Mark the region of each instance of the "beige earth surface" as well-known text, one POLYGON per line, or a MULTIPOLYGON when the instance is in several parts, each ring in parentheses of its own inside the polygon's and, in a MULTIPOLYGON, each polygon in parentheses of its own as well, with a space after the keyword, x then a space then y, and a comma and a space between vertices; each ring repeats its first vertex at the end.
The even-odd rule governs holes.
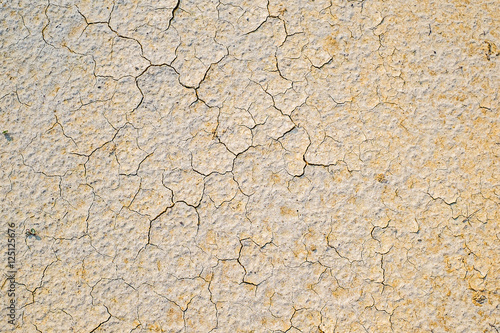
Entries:
POLYGON ((142 1, 0 0, 0 188, 2 237, 1 332, 187 332, 500 332, 500 0, 391 1, 301 0, 184 0, 142 1), (8 258, 8 239, 15 238, 15 265, 8 258), (7 277, 15 270, 15 297, 8 296, 12 280, 7 277), (10 322, 8 305, 15 301, 15 320, 10 322))

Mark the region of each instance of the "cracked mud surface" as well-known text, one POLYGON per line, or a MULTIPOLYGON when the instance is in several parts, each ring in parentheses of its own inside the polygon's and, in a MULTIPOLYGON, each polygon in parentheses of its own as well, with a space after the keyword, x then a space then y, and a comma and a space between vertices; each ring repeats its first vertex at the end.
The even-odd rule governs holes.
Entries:
MULTIPOLYGON (((1 27, 0 112, 1 131, 0 170, 1 222, 16 222, 17 265, 16 286, 17 314, 15 327, 7 323, 6 311, 0 325, 0 331, 37 332, 500 332, 500 118, 499 114, 500 62, 500 3, 496 1, 304 1, 192 1, 188 0, 140 1, 16 0, 0 2, 1 27), (25 229, 36 229, 37 238, 25 236, 25 229)), ((8 282, 2 277, 2 307, 6 306, 8 282)))

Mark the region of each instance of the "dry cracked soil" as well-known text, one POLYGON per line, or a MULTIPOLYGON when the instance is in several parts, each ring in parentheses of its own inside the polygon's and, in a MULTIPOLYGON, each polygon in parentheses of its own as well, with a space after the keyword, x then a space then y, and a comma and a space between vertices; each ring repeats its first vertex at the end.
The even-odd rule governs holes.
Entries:
POLYGON ((468 332, 500 333, 500 1, 336 0, 0 0, 0 178, 2 266, 0 331, 24 333, 269 332, 468 332))

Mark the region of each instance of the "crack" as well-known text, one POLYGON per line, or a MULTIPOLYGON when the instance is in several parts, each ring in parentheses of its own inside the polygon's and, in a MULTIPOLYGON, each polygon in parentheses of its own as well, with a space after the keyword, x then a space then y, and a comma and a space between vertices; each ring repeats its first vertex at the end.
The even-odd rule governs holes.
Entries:
MULTIPOLYGON (((153 152, 151 152, 142 159, 139 163, 134 173, 127 174, 121 173, 118 174, 122 176, 128 176, 126 177, 133 176, 138 176, 139 171, 143 162, 155 153, 153 152)), ((119 162, 118 163, 119 165, 119 162)))
POLYGON ((61 128, 63 135, 71 140, 76 147, 78 147, 77 143, 76 142, 72 137, 67 135, 64 130, 64 128, 60 122, 59 121, 57 115, 54 115, 56 120, 56 121, 53 126, 46 131, 47 134, 50 130, 52 130, 57 124, 61 128))
POLYGON ((48 9, 51 5, 49 0, 47 2, 47 6, 45 7, 44 14, 48 22, 47 23, 42 29, 41 34, 42 34, 42 38, 45 43, 46 44, 55 48, 56 48, 55 46, 48 42, 47 41, 45 37, 45 31, 50 24, 50 19, 47 13, 48 9))
POLYGON ((171 18, 169 20, 167 28, 165 31, 166 31, 170 28, 173 21, 174 20, 176 11, 180 8, 180 0, 177 0, 175 7, 172 9, 171 14, 171 18))
POLYGON ((99 323, 98 326, 97 326, 88 333, 92 333, 96 331, 103 325, 109 321, 112 317, 112 316, 107 306, 103 304, 104 305, 101 305, 105 307, 108 314, 108 318, 105 320, 99 323))

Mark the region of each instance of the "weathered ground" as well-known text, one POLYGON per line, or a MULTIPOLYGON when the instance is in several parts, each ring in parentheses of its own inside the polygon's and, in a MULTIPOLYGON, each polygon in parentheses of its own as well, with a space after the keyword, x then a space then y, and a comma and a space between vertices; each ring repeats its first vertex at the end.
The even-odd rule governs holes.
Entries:
MULTIPOLYGON (((0 130, 5 131, 0 146, 1 225, 7 232, 7 223, 16 223, 16 283, 17 316, 15 328, 7 322, 7 310, 2 313, 0 331, 44 332, 500 332, 500 1, 347 1, 343 0, 247 1, 128 1, 0 0, 0 130), (33 228, 38 237, 24 235, 33 228)), ((7 306, 7 282, 2 276, 2 307, 7 306)))

